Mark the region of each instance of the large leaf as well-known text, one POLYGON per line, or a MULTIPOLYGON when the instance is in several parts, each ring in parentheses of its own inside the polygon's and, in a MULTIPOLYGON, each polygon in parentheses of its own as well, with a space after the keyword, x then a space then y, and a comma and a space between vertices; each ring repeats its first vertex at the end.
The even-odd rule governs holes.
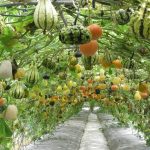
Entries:
POLYGON ((0 138, 11 137, 12 136, 12 132, 9 127, 6 123, 4 119, 2 117, 0 120, 0 138))

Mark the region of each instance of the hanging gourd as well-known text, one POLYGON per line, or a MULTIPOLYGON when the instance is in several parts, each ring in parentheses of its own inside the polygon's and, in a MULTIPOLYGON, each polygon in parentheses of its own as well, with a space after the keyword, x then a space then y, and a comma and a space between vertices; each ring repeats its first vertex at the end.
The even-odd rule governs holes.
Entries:
POLYGON ((46 58, 42 61, 42 65, 46 68, 51 69, 49 70, 54 70, 56 67, 56 62, 50 58, 46 58))
POLYGON ((139 37, 145 39, 150 39, 150 2, 147 1, 147 2, 142 3, 139 10, 132 15, 130 23, 131 29, 133 33, 136 37, 139 37))
POLYGON ((10 121, 13 121, 17 119, 18 111, 18 109, 16 105, 8 105, 8 108, 7 106, 6 110, 4 114, 4 118, 10 121))
POLYGON ((120 59, 116 59, 112 61, 113 66, 117 69, 121 69, 122 67, 122 63, 120 59))
POLYGON ((59 39, 62 43, 67 44, 82 44, 86 43, 90 41, 92 37, 91 34, 88 29, 82 26, 76 25, 75 26, 71 26, 65 27, 60 31, 59 35, 59 39))
POLYGON ((44 31, 47 30, 51 30, 56 24, 58 20, 58 15, 55 9, 50 0, 39 0, 34 13, 34 22, 36 26, 37 27, 44 30, 44 31))
POLYGON ((23 68, 18 68, 16 73, 15 74, 15 79, 20 79, 24 77, 26 72, 25 71, 23 68))
POLYGON ((88 28, 92 35, 92 39, 94 40, 98 40, 102 35, 102 29, 99 25, 95 24, 92 24, 87 27, 88 28))
POLYGON ((98 47, 98 42, 95 40, 91 40, 90 42, 85 44, 81 44, 79 47, 80 51, 83 55, 89 57, 87 56, 92 56, 97 52, 99 45, 98 47))
POLYGON ((137 64, 135 60, 133 59, 127 58, 129 59, 125 60, 125 63, 124 61, 123 66, 124 68, 133 70, 134 68, 134 71, 137 67, 137 64))
POLYGON ((121 82, 121 78, 119 77, 115 77, 112 79, 112 83, 116 85, 119 85, 121 82))
POLYGON ((97 55, 93 56, 85 57, 87 56, 82 57, 82 62, 84 66, 85 70, 91 70, 92 69, 94 65, 98 64, 99 59, 97 55))
POLYGON ((72 56, 70 56, 68 60, 68 64, 74 66, 78 64, 78 59, 76 57, 72 56))
POLYGON ((139 91, 136 91, 135 96, 134 94, 134 99, 137 100, 141 100, 142 98, 139 91))
POLYGON ((104 56, 105 60, 109 63, 112 63, 113 59, 114 61, 113 54, 110 52, 112 51, 107 50, 104 52, 104 56))
POLYGON ((148 94, 148 84, 145 82, 140 82, 138 88, 139 91, 144 93, 147 92, 148 94))
POLYGON ((107 68, 111 66, 112 64, 112 63, 107 61, 107 59, 103 56, 105 55, 101 55, 99 59, 99 63, 105 68, 107 68))
POLYGON ((0 67, 0 78, 3 79, 12 78, 12 66, 11 61, 7 60, 5 60, 1 62, 0 67))
POLYGON ((121 9, 120 9, 116 12, 115 17, 116 22, 120 25, 124 25, 128 23, 130 21, 130 17, 133 12, 133 10, 129 8, 127 10, 121 9))
POLYGON ((37 83, 39 80, 39 73, 37 67, 38 66, 32 65, 30 69, 28 70, 26 78, 27 82, 33 84, 37 83))
POLYGON ((11 90, 10 93, 12 96, 13 97, 17 99, 21 99, 27 97, 27 92, 28 94, 27 89, 27 87, 20 81, 15 81, 17 82, 13 84, 15 85, 13 85, 11 90))

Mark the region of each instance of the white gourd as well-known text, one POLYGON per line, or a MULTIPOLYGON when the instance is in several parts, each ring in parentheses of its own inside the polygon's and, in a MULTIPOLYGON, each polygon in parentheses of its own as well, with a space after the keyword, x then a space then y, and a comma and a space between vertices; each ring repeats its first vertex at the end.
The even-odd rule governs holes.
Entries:
POLYGON ((1 62, 0 69, 0 79, 3 79, 12 78, 12 65, 10 61, 9 60, 5 60, 1 62))
POLYGON ((58 20, 58 15, 55 9, 50 0, 39 0, 34 13, 34 22, 37 27, 44 30, 51 30, 56 24, 58 20))
POLYGON ((18 111, 18 107, 17 109, 16 105, 8 105, 7 110, 6 108, 5 117, 4 115, 5 119, 12 121, 16 120, 17 119, 18 111))

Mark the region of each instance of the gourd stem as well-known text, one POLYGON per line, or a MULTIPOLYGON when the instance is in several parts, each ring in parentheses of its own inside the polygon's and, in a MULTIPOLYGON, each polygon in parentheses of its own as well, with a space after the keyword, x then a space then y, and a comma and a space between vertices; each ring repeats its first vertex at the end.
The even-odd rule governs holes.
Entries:
POLYGON ((79 17, 80 16, 80 12, 78 11, 77 15, 74 22, 74 25, 76 25, 79 17))
POLYGON ((92 0, 92 7, 94 10, 95 6, 95 0, 92 0))
POLYGON ((60 8, 59 12, 60 16, 62 19, 65 26, 67 26, 67 21, 64 16, 63 12, 60 8))

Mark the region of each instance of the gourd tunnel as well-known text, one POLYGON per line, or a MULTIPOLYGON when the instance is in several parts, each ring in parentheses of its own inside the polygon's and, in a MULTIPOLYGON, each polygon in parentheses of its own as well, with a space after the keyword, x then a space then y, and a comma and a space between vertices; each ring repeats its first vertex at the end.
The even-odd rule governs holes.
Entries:
POLYGON ((1 0, 0 3, 0 150, 104 150, 150 150, 150 61, 150 0, 55 0, 1 0))

